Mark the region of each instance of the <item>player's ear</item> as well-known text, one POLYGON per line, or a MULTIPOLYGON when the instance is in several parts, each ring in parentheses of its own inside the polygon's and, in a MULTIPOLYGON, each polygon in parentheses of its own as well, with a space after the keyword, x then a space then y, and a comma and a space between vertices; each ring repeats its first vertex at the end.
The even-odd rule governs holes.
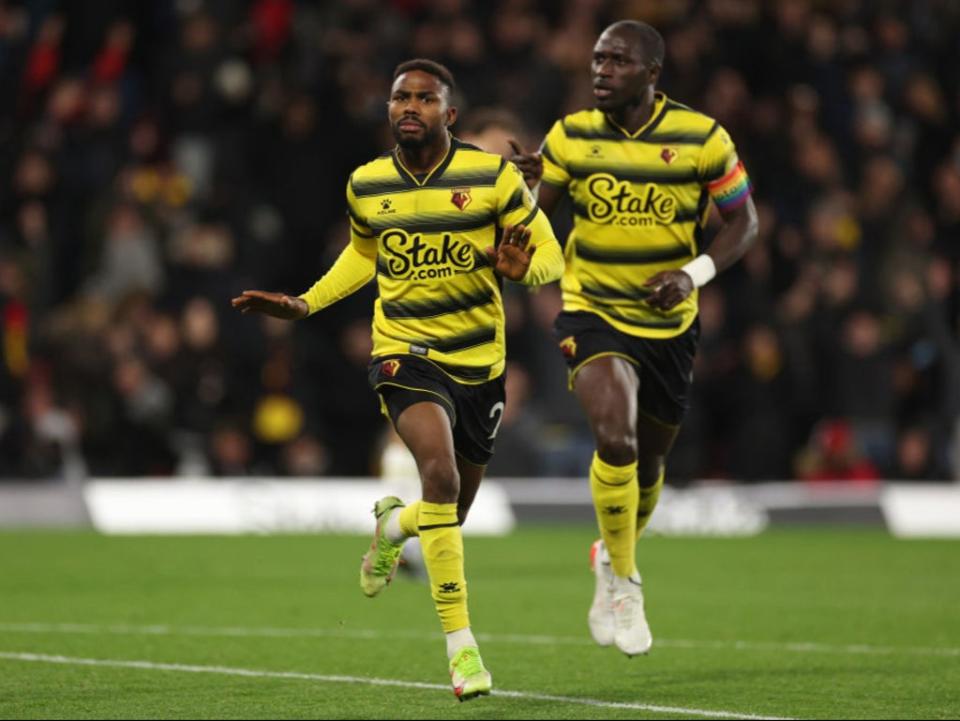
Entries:
POLYGON ((457 108, 452 106, 447 109, 446 118, 446 126, 449 127, 454 125, 457 119, 458 113, 457 108))
POLYGON ((658 63, 654 61, 648 65, 648 72, 651 80, 651 84, 656 85, 659 81, 662 70, 662 66, 658 63))

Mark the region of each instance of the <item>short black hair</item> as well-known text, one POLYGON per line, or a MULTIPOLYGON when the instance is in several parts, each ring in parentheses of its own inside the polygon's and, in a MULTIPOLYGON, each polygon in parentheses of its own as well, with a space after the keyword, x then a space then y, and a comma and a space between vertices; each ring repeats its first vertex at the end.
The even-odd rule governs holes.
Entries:
POLYGON ((659 32, 649 24, 634 20, 623 20, 614 23, 604 30, 604 32, 615 31, 626 31, 632 33, 638 41, 642 48, 647 60, 655 63, 662 67, 664 62, 665 50, 665 43, 659 32))
POLYGON ((433 75, 445 85, 452 94, 456 90, 456 84, 453 75, 449 69, 440 63, 428 59, 418 58, 406 61, 398 65, 395 70, 393 76, 394 81, 401 75, 411 71, 418 70, 433 75))

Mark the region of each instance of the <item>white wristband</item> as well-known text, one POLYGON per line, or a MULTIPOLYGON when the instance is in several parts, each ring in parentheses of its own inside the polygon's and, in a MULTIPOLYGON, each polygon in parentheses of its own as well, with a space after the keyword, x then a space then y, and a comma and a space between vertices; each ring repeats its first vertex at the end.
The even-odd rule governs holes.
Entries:
POLYGON ((705 285, 716 276, 716 267, 712 258, 706 254, 702 254, 682 267, 681 270, 687 273, 693 281, 695 287, 699 288, 705 285))
POLYGON ((541 187, 542 181, 537 183, 534 187, 529 189, 534 201, 538 201, 539 197, 539 192, 541 187))

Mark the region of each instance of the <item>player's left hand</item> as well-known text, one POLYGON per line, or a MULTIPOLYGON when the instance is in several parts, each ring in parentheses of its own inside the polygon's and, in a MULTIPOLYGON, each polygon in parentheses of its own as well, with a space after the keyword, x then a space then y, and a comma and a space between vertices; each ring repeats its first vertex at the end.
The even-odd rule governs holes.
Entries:
POLYGON ((514 281, 521 281, 525 276, 530 265, 532 257, 536 250, 536 246, 529 246, 531 231, 523 225, 519 224, 515 226, 504 226, 501 242, 496 249, 489 246, 486 250, 486 255, 498 274, 514 281))
POLYGON ((644 300, 652 307, 665 311, 673 308, 684 300, 693 292, 694 286, 692 278, 685 272, 681 270, 670 270, 658 273, 645 283, 644 287, 650 289, 651 293, 644 300))
POLYGON ((524 150, 522 146, 515 140, 511 138, 508 141, 514 153, 509 159, 511 162, 515 163, 522 173, 526 184, 531 190, 540 183, 543 173, 543 166, 542 153, 524 150))

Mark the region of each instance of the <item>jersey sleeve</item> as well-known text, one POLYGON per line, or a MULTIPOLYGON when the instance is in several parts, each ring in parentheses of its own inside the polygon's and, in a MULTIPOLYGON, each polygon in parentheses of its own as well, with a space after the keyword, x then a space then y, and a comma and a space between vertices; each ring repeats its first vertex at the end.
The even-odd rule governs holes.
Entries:
POLYGON ((751 194, 753 189, 749 176, 739 158, 732 140, 726 130, 721 126, 717 125, 709 136, 703 147, 698 170, 701 182, 707 189, 710 196, 722 213, 731 211, 741 206, 751 194))
POLYGON ((363 246, 369 246, 368 251, 372 246, 372 254, 376 256, 376 241, 375 234, 361 213, 353 187, 353 175, 348 181, 346 189, 347 214, 349 218, 351 231, 351 240, 358 242, 363 246))
POLYGON ((355 292, 372 280, 376 273, 377 241, 375 235, 360 214, 352 187, 352 176, 347 186, 347 203, 350 226, 350 242, 344 249, 330 270, 307 291, 299 296, 307 303, 310 315, 355 292))
POLYGON ((543 162, 543 181, 555 186, 565 188, 569 185, 571 178, 566 159, 568 141, 561 121, 557 120, 545 138, 541 147, 541 154, 543 162))
POLYGON ((497 183, 498 215, 498 225, 502 227, 522 224, 531 231, 529 246, 536 249, 527 272, 522 281, 526 285, 539 285, 559 279, 564 269, 563 254, 549 221, 534 199, 532 194, 526 185, 521 171, 513 163, 505 162, 498 177, 497 183))

